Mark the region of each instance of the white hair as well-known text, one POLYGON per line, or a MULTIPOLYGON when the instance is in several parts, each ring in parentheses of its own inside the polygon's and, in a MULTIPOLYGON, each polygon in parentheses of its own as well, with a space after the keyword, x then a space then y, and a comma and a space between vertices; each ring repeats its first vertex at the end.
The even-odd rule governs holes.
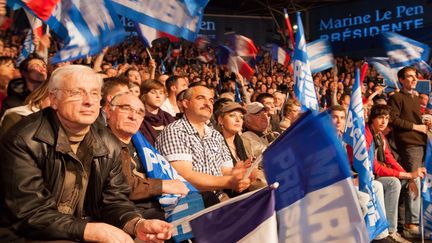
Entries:
POLYGON ((83 81, 83 82, 91 80, 95 81, 99 83, 101 88, 103 83, 102 77, 96 73, 93 69, 87 66, 79 65, 68 65, 57 68, 51 75, 48 85, 48 88, 51 93, 56 89, 60 88, 64 86, 64 82, 68 81, 72 79, 83 81))

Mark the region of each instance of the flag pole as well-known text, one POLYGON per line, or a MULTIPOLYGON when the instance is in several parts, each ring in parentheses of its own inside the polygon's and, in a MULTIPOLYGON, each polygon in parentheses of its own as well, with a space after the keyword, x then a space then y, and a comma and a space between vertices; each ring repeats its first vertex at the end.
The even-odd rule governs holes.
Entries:
POLYGON ((284 8, 284 16, 288 31, 289 35, 292 45, 292 49, 296 48, 295 47, 295 43, 293 34, 292 29, 292 28, 289 17, 288 12, 286 8, 284 8))
POLYGON ((148 47, 145 48, 147 53, 149 56, 150 60, 154 60, 153 59, 148 47))

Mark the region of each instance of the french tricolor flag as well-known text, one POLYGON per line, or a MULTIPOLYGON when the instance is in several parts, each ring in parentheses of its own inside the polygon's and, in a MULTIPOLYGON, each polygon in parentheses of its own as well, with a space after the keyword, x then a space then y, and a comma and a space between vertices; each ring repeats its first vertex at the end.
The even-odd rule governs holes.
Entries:
POLYGON ((142 39, 143 40, 145 45, 149 47, 151 47, 151 43, 155 40, 161 38, 167 38, 172 42, 179 42, 180 40, 179 38, 164 32, 158 31, 158 30, 147 25, 142 24, 137 22, 135 22, 135 26, 139 35, 142 39))
POLYGON ((274 189, 270 186, 257 191, 250 192, 234 198, 225 202, 220 203, 202 211, 192 216, 193 219, 190 222, 193 234, 197 242, 213 243, 226 242, 278 242, 277 233, 277 225, 274 207, 275 205, 274 189))
POLYGON ((286 131, 275 140, 263 153, 263 161, 264 169, 268 183, 279 182, 279 186, 275 193, 279 240, 270 242, 369 242, 365 222, 361 213, 352 178, 347 156, 342 145, 337 136, 329 114, 308 110, 286 131))
POLYGON ((291 58, 289 54, 282 48, 275 44, 273 44, 272 47, 272 59, 285 66, 288 66, 290 62, 291 58))
POLYGON ((227 64, 229 72, 239 73, 244 77, 247 79, 250 79, 254 74, 254 70, 249 66, 247 62, 243 60, 244 59, 238 56, 231 55, 229 58, 228 64, 227 64))
POLYGON ((245 57, 248 56, 255 57, 258 52, 258 51, 254 44, 252 40, 244 36, 240 35, 232 35, 232 43, 233 51, 234 51, 236 55, 245 57))

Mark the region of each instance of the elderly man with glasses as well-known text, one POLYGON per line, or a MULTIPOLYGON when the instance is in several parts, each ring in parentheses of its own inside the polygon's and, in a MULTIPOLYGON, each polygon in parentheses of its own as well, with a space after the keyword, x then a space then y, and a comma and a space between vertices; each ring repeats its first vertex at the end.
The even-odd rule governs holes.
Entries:
MULTIPOLYGON (((115 136, 121 141, 122 147, 121 153, 122 163, 122 169, 132 190, 128 197, 136 204, 144 218, 148 218, 165 219, 165 214, 155 197, 164 193, 171 194, 179 194, 186 195, 189 190, 184 183, 179 180, 165 180, 153 178, 148 178, 141 159, 138 155, 139 148, 132 142, 132 136, 137 133, 140 126, 144 119, 145 113, 144 105, 141 100, 132 94, 123 93, 113 97, 106 110, 108 125, 115 136)), ((145 149, 146 159, 152 158, 152 153, 145 149)))
POLYGON ((0 142, 0 152, 2 159, 0 166, 0 208, 3 213, 0 222, 0 242, 19 241, 46 241, 59 240, 68 241, 133 242, 131 235, 149 241, 160 242, 170 237, 170 224, 159 220, 145 220, 128 197, 130 190, 122 173, 120 158, 121 147, 117 140, 106 128, 93 125, 99 114, 102 80, 91 68, 78 65, 60 67, 52 73, 49 83, 51 107, 26 117, 8 132, 0 142))

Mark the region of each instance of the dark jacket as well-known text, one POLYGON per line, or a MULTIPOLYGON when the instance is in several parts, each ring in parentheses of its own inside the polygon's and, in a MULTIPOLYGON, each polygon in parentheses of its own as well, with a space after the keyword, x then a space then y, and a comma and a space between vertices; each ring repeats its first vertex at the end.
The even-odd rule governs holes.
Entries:
POLYGON ((35 240, 47 240, 62 239, 82 241, 85 227, 88 220, 105 222, 121 228, 131 219, 140 216, 134 206, 128 199, 129 188, 121 171, 120 154, 121 147, 117 139, 106 128, 93 125, 83 141, 90 141, 87 151, 92 154, 89 166, 88 184, 83 205, 83 215, 71 215, 59 213, 57 207, 62 194, 66 163, 81 163, 75 154, 65 147, 70 147, 67 142, 67 138, 61 136, 59 131, 62 129, 54 111, 50 107, 25 118, 9 130, 0 142, 0 152, 2 160, 0 164, 0 205, 2 214, 0 218, 0 241, 4 242, 24 238, 35 240))

